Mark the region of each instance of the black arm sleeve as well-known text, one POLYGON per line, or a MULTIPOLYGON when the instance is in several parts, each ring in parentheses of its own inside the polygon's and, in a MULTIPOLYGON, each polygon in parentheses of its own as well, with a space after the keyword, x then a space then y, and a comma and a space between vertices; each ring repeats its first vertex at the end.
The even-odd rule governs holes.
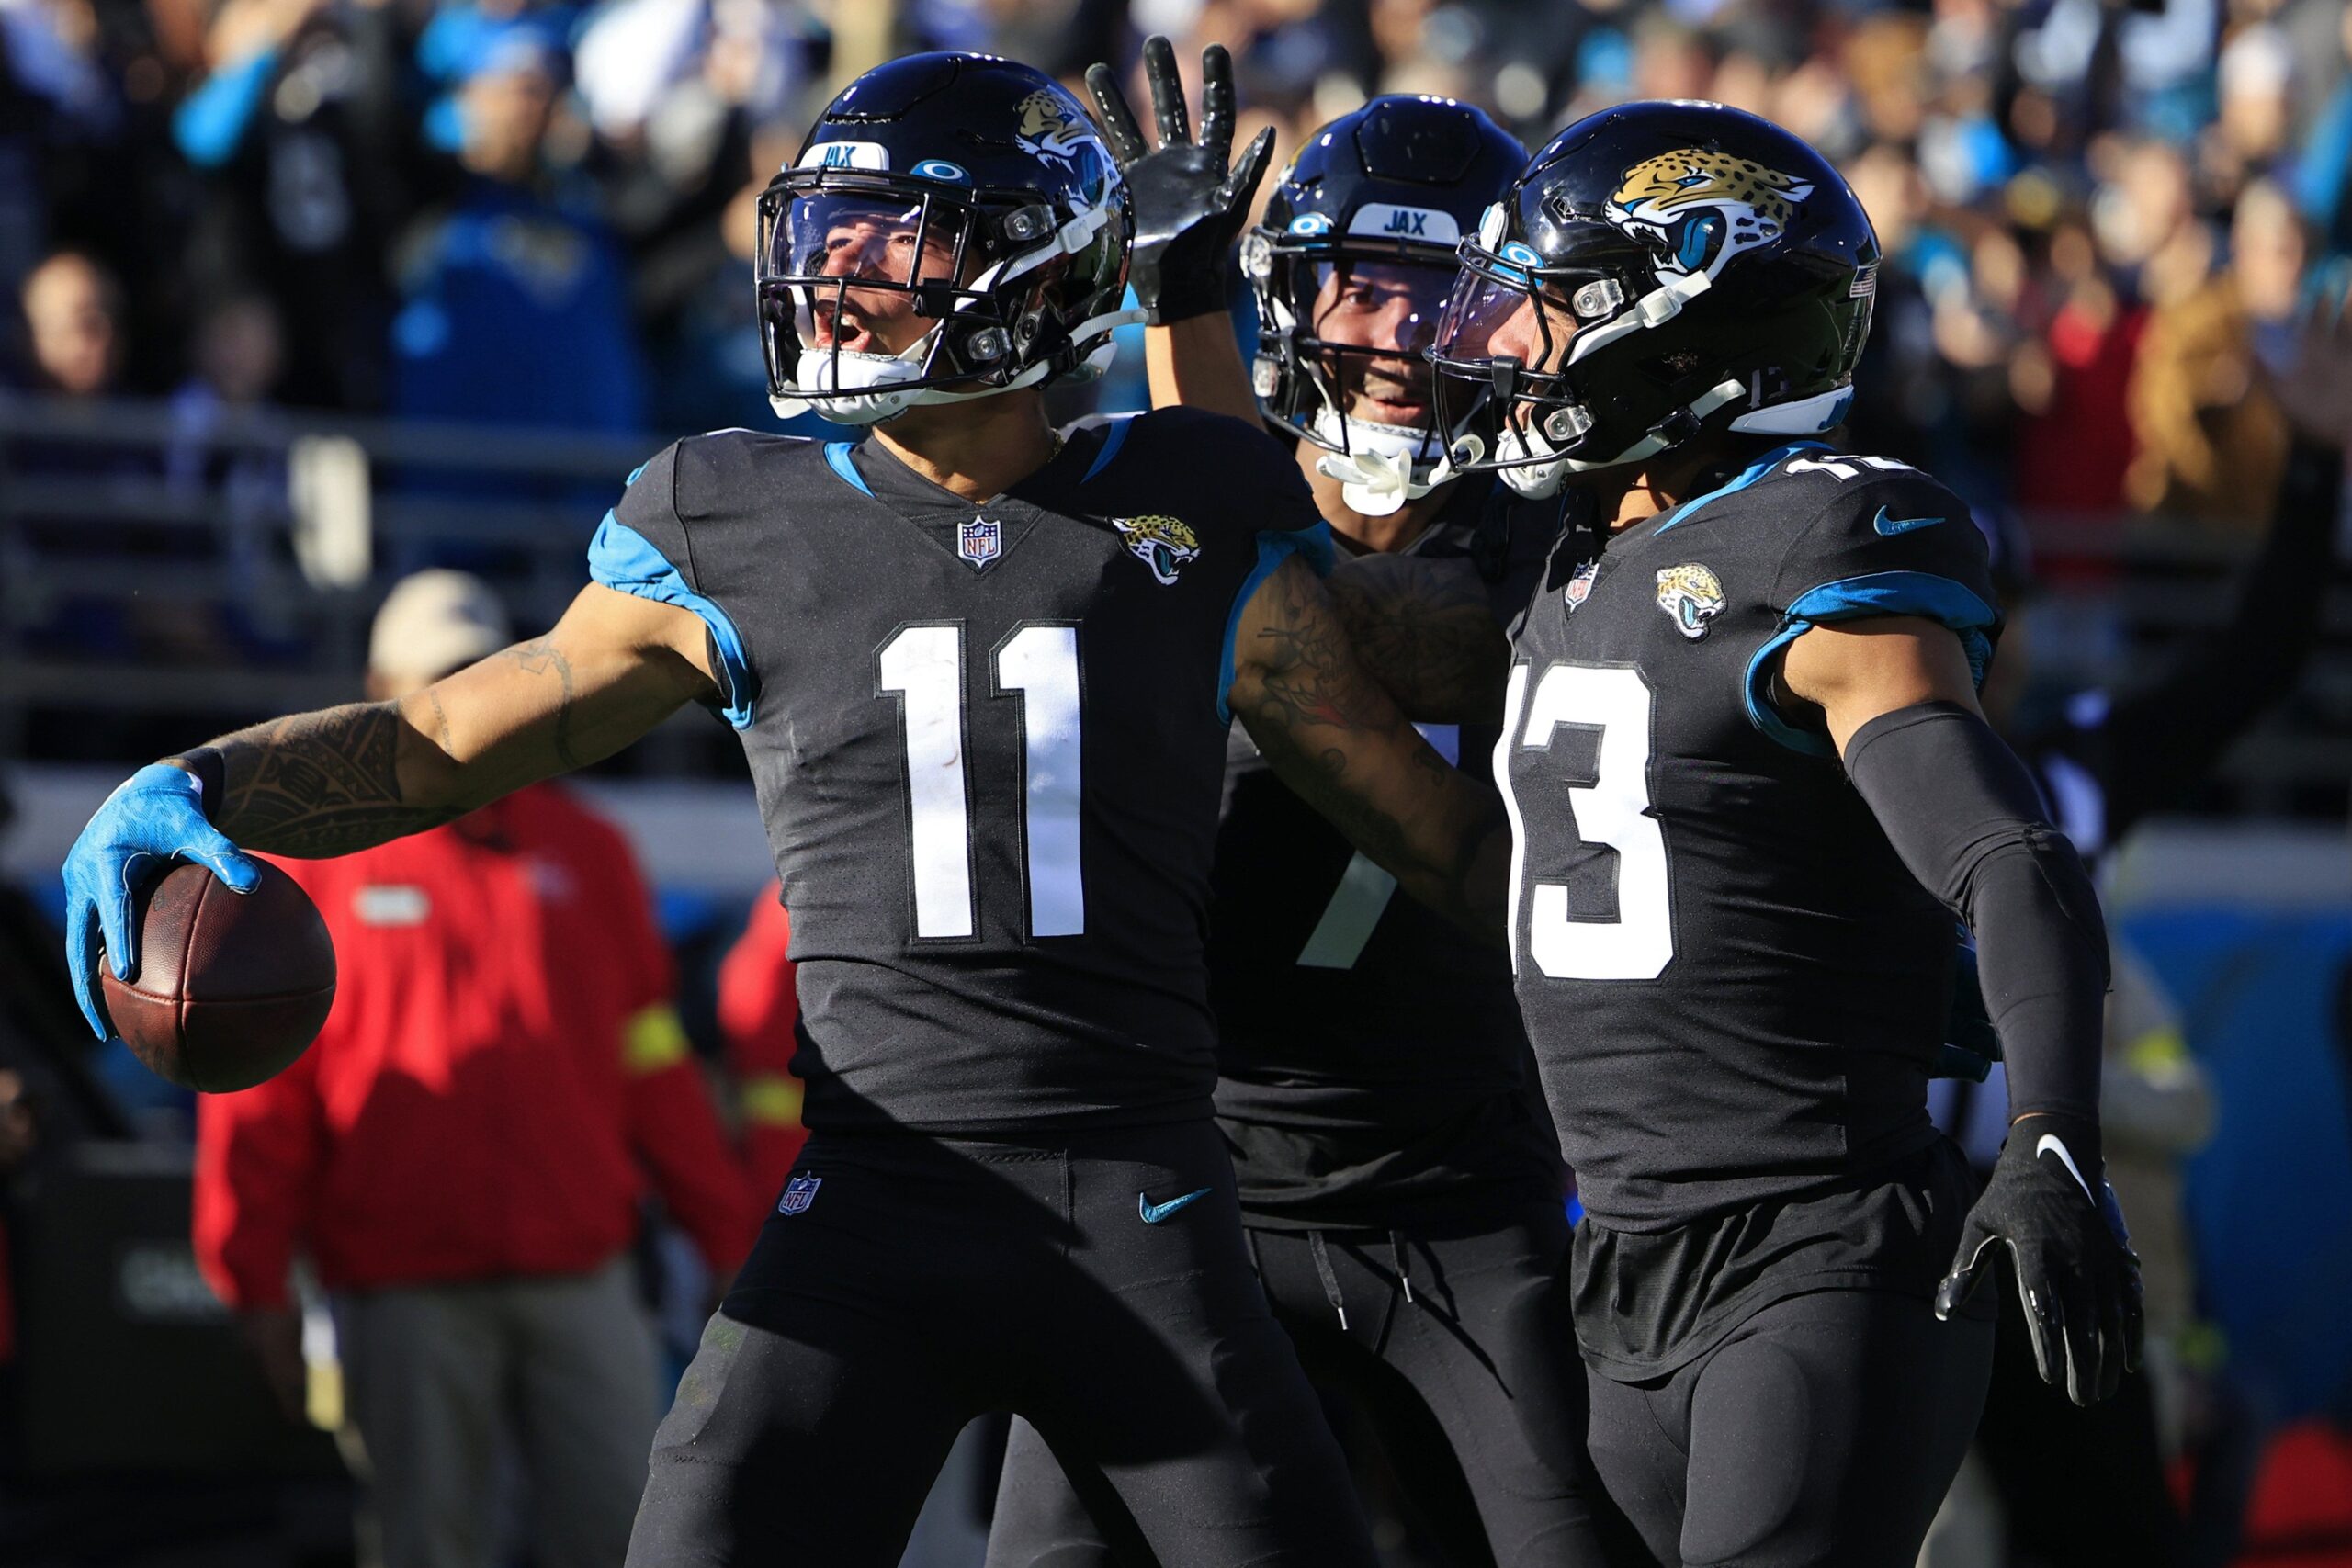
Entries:
POLYGON ((2052 1111, 2097 1118, 2104 1000, 2109 976, 2107 938, 2097 897, 2071 842, 2047 822, 2029 773, 1981 716, 1958 704, 1933 701, 1882 716, 1856 730, 1845 750, 1846 770, 1906 867, 1975 933, 1984 996, 2007 1065, 2011 1115, 2052 1111))
POLYGON ((2107 838, 2113 842, 2146 814, 2177 806, 2199 787, 2226 750, 2291 686, 2313 646, 2333 571, 2335 528, 2344 469, 2342 454, 2298 439, 2290 449, 2268 536, 2239 587, 2226 627, 2184 649, 2161 675, 2113 696, 2098 754, 2105 759, 2107 838))

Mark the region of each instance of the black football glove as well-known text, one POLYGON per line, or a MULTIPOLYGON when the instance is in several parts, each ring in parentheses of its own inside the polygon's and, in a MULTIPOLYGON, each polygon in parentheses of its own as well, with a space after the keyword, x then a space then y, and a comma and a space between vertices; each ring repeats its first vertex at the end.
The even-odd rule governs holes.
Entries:
POLYGON ((2036 1114, 2014 1123, 1985 1190, 1967 1216, 1952 1269, 1938 1288, 1934 1311, 1944 1319, 1968 1298, 1987 1268, 1994 1242, 2005 1244, 2012 1265, 2040 1376, 2054 1385, 2063 1380, 2072 1402, 2086 1406, 2115 1393, 2125 1371, 2140 1364, 2143 1325, 2138 1259, 2130 1247, 2120 1207, 2103 1176, 2098 1127, 2094 1121, 2057 1114, 2036 1114))
POLYGON ((1089 69, 1086 79, 1109 145, 1132 192, 1136 226, 1128 279, 1151 324, 1163 325, 1227 309, 1228 258, 1272 156, 1274 130, 1264 129, 1228 170, 1236 118, 1229 55, 1222 45, 1211 44, 1202 53, 1204 111, 1200 140, 1193 141, 1174 50, 1167 39, 1154 34, 1145 44, 1144 56, 1160 147, 1151 151, 1109 66, 1098 63, 1089 69))

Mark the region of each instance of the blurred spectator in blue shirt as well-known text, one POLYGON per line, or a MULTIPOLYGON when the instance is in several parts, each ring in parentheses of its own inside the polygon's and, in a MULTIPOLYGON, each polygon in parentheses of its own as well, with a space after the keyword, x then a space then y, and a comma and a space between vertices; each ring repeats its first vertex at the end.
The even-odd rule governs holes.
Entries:
POLYGON ((461 99, 467 82, 485 69, 503 51, 540 51, 551 60, 560 59, 568 48, 579 15, 573 7, 561 4, 536 5, 527 0, 492 0, 488 4, 457 0, 435 6, 416 39, 414 64, 426 82, 438 95, 424 111, 424 134, 430 146, 445 153, 460 154, 465 141, 461 99))
POLYGON ((564 69, 562 60, 534 30, 516 28, 490 33, 457 96, 461 183, 449 205, 422 219, 402 243, 395 283, 402 304, 392 326, 395 412, 416 418, 610 431, 636 431, 645 423, 645 391, 622 254, 594 209, 550 175, 544 154, 564 69))

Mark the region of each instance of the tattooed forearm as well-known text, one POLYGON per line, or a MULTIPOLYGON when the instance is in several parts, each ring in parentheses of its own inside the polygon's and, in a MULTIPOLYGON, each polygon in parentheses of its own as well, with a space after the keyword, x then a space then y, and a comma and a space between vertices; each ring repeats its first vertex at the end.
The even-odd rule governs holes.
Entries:
POLYGON ((1498 722, 1509 659, 1509 645, 1492 610, 1484 583, 1467 560, 1431 561, 1395 556, 1368 556, 1343 563, 1328 581, 1329 598, 1365 670, 1412 719, 1424 722, 1498 722))
POLYGON ((223 832, 245 848, 306 858, 339 855, 436 825, 459 814, 455 807, 416 805, 404 799, 398 768, 403 733, 413 733, 393 704, 358 704, 278 719, 217 739, 208 749, 217 756, 224 791, 209 814, 223 832))
POLYGON ((560 681, 560 696, 554 714, 551 741, 557 758, 568 771, 583 765, 572 748, 571 723, 577 694, 572 666, 562 651, 544 638, 510 648, 497 657, 513 661, 525 671, 536 675, 555 674, 560 681))
POLYGON ((447 821, 505 794, 618 751, 686 703, 716 694, 715 660, 702 660, 706 627, 692 613, 594 586, 583 591, 548 637, 490 656, 391 701, 354 705, 282 718, 224 737, 177 761, 206 781, 206 809, 215 825, 242 847, 303 857, 327 857, 360 850, 447 821))
POLYGON ((1306 569, 1286 567, 1271 577, 1249 607, 1230 705, 1279 774, 1416 897, 1482 934, 1497 935, 1501 904, 1500 865, 1507 861, 1507 825, 1495 792, 1448 765, 1413 728, 1389 695, 1363 671, 1321 585, 1306 569))
MULTIPOLYGON (((1409 728, 1395 703, 1374 684, 1322 583, 1303 569, 1287 567, 1271 577, 1250 607, 1258 612, 1247 656, 1255 681, 1255 705, 1260 719, 1274 718, 1285 728, 1323 724, 1351 730, 1409 728)), ((1329 761, 1344 768, 1344 757, 1334 755, 1329 761)))

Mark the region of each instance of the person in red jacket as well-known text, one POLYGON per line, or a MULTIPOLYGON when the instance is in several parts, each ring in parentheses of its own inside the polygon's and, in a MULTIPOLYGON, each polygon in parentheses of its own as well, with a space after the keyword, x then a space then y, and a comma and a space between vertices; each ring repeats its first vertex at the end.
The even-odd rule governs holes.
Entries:
POLYGON ((799 1012, 796 967, 788 954, 791 919, 782 905, 780 886, 773 880, 753 905, 744 931, 725 958, 718 973, 718 1015, 727 1051, 727 1064, 737 1082, 741 1111, 743 1150, 756 1190, 772 1201, 779 1195, 808 1137, 800 1118, 802 1084, 791 1070, 799 1012))
MULTIPOLYGON (((252 1090, 200 1100, 193 1237, 205 1274, 242 1319, 282 1401, 300 1410, 304 1370, 288 1269, 304 1256, 333 1299, 347 1409, 366 1450, 388 1568, 485 1568, 497 1559, 494 1492, 502 1436, 520 1450, 534 1497, 534 1560, 548 1568, 611 1568, 624 1554, 662 1398, 652 1339, 628 1265, 648 1183, 722 1279, 747 1253, 762 1208, 729 1146, 671 1001, 672 969, 631 855, 618 831, 559 788, 539 784, 431 831, 341 859, 281 863, 317 903, 338 953, 339 994, 320 1040, 286 1072, 252 1090)), ((504 614, 486 586, 459 573, 430 572, 397 586, 373 628, 368 684, 378 700, 416 688, 505 644, 504 614)))

